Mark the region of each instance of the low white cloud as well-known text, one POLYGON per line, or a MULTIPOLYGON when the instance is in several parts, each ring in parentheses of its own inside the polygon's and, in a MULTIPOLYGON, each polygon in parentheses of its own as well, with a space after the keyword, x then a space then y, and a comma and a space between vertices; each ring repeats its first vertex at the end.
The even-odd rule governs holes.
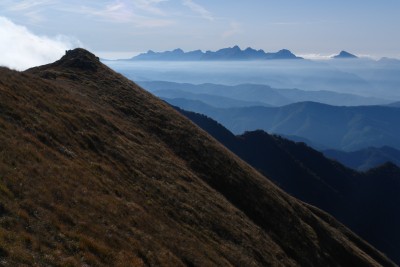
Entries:
POLYGON ((374 60, 378 60, 382 57, 376 55, 366 54, 358 54, 356 55, 360 58, 372 59, 374 60))
POLYGON ((214 18, 211 13, 211 12, 202 6, 196 3, 192 0, 183 0, 182 2, 184 6, 188 7, 189 8, 194 12, 198 14, 205 19, 212 21, 214 20, 214 18))
POLYGON ((79 45, 79 42, 67 37, 63 36, 50 37, 44 36, 38 36, 29 31, 26 27, 14 24, 13 22, 6 18, 0 16, 0 65, 19 70, 23 70, 32 67, 49 63, 58 59, 64 54, 66 50, 70 49, 79 45))
POLYGON ((306 59, 315 60, 328 60, 332 58, 335 54, 328 54, 330 55, 324 54, 326 55, 322 54, 311 53, 307 54, 299 54, 298 56, 302 57, 306 59))

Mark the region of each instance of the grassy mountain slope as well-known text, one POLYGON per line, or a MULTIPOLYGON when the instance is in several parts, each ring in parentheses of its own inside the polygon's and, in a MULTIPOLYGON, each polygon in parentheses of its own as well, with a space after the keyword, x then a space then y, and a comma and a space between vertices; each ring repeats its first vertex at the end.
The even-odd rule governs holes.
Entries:
POLYGON ((52 64, 32 69, 24 73, 1 69, 0 98, 0 247, 1 266, 81 266, 85 264, 92 266, 358 266, 395 266, 392 262, 325 213, 302 203, 286 194, 177 112, 133 83, 99 63, 98 58, 81 48, 68 52, 62 59, 52 64))
POLYGON ((277 136, 270 135, 262 131, 247 132, 239 136, 235 136, 220 124, 204 115, 177 109, 182 113, 247 162, 271 179, 285 191, 306 202, 326 210, 374 245, 386 253, 395 261, 400 262, 399 252, 400 242, 400 235, 397 230, 400 223, 400 198, 398 194, 400 190, 400 169, 394 165, 389 163, 365 173, 359 173, 345 167, 337 162, 325 158, 322 153, 314 150, 302 143, 296 143, 277 136))

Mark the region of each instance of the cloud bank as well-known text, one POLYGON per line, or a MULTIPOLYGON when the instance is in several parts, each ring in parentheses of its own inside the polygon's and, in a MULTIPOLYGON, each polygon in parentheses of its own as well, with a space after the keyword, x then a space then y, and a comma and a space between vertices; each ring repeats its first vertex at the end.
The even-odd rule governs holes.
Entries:
POLYGON ((63 36, 49 37, 36 35, 31 32, 25 27, 15 24, 7 18, 0 16, 0 65, 3 66, 18 70, 24 70, 28 68, 49 63, 58 59, 66 52, 64 51, 80 45, 79 42, 63 36))

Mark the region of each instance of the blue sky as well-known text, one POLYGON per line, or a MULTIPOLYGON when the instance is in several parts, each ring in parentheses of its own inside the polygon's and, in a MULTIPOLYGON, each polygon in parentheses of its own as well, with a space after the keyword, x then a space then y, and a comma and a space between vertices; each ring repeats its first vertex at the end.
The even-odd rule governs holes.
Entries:
MULTIPOLYGON (((158 51, 169 50, 179 47, 185 50, 203 49, 210 50, 236 45, 272 51, 287 48, 300 55, 309 54, 318 54, 327 55, 346 50, 361 55, 400 57, 400 35, 397 30, 400 25, 400 0, 337 0, 333 1, 323 0, 208 0, 33 0, 1 0, 0 5, 0 31, 3 27, 3 33, 0 37, 0 47, 9 41, 13 33, 4 34, 8 29, 6 24, 10 23, 17 28, 22 26, 32 35, 59 43, 59 49, 71 46, 82 46, 102 55, 126 55, 151 49, 158 51)), ((22 37, 12 42, 26 42, 22 37)))

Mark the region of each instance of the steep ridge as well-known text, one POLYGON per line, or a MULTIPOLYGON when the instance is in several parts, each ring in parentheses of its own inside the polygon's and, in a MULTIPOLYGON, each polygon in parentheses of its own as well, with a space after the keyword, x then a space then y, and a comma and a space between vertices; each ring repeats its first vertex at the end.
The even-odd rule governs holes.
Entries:
POLYGON ((93 266, 362 266, 396 266, 390 260, 355 235, 328 215, 289 196, 173 109, 122 76, 102 65, 94 55, 82 49, 69 51, 57 62, 21 73, 2 68, 0 84, 0 260, 2 266, 81 266, 85 264, 93 266))
POLYGON ((390 163, 385 164, 366 173, 359 173, 347 168, 336 162, 325 158, 322 153, 314 150, 302 143, 296 143, 277 136, 270 135, 262 131, 247 132, 239 136, 235 136, 220 124, 204 115, 186 111, 176 108, 182 113, 240 157, 272 180, 283 189, 299 199, 316 206, 332 214, 369 242, 384 252, 396 262, 400 262, 399 252, 400 242, 400 235, 397 230, 400 223, 400 197, 398 193, 400 189, 400 168, 390 163))

